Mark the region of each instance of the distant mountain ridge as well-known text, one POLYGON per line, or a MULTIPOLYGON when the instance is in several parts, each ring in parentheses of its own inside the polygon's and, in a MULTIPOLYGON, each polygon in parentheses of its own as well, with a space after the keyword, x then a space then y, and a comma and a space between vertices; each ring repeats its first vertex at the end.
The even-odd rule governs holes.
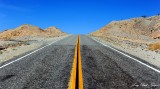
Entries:
POLYGON ((47 28, 44 30, 38 27, 27 24, 25 24, 23 25, 18 27, 14 29, 5 31, 1 33, 0 34, 0 39, 5 39, 5 40, 9 39, 16 38, 24 36, 34 36, 45 37, 49 37, 60 36, 65 35, 67 34, 61 31, 55 27, 51 27, 47 28))

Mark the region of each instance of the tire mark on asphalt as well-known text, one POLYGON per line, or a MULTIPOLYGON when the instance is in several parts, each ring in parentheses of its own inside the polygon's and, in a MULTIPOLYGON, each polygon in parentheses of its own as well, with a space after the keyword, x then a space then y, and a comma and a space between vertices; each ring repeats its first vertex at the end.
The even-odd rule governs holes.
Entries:
POLYGON ((15 76, 16 75, 11 74, 9 75, 2 76, 4 77, 1 79, 0 80, 3 82, 6 80, 11 78, 15 76))
POLYGON ((116 62, 115 62, 111 59, 105 55, 99 50, 94 50, 94 46, 90 46, 84 45, 83 44, 81 54, 82 52, 83 65, 84 83, 84 87, 87 89, 108 89, 112 88, 115 89, 119 88, 126 89, 131 88, 132 84, 135 83, 139 83, 134 79, 122 69, 118 66, 116 62))

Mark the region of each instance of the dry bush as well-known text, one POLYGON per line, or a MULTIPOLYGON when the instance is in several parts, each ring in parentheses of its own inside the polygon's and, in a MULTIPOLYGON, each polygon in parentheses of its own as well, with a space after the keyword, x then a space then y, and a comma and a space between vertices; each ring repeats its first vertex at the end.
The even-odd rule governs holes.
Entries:
POLYGON ((0 54, 2 54, 3 53, 0 49, 0 54))
POLYGON ((151 50, 160 50, 160 42, 156 42, 158 43, 149 44, 149 45, 148 49, 151 50))
POLYGON ((30 44, 26 41, 24 41, 14 44, 9 44, 5 47, 7 48, 11 47, 15 47, 23 45, 28 45, 30 44))

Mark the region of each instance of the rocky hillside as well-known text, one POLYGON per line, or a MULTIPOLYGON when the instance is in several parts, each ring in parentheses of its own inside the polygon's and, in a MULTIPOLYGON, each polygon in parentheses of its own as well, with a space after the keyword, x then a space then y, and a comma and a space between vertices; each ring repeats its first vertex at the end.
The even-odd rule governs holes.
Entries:
POLYGON ((67 34, 63 32, 58 29, 59 28, 54 27, 51 27, 47 28, 44 30, 47 35, 50 36, 58 36, 65 35, 67 34))
POLYGON ((160 16, 151 16, 153 17, 146 18, 140 17, 142 18, 135 18, 127 20, 118 21, 114 21, 110 23, 104 27, 99 30, 95 32, 91 33, 91 35, 98 36, 105 36, 118 38, 122 38, 126 39, 124 38, 133 39, 146 39, 144 38, 148 37, 156 39, 160 38, 160 16))
POLYGON ((5 31, 1 33, 0 34, 0 39, 2 39, 6 40, 20 37, 27 36, 32 36, 47 37, 51 37, 64 35, 66 34, 55 27, 50 27, 45 30, 42 30, 42 29, 35 26, 30 25, 26 24, 21 26, 20 26, 14 29, 5 31))

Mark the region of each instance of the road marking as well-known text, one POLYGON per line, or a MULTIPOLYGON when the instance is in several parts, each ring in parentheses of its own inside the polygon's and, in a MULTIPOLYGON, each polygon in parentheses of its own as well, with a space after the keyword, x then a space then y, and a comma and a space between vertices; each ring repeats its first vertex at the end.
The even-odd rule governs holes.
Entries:
MULTIPOLYGON (((24 58, 40 50, 42 50, 44 48, 51 45, 54 43, 67 37, 66 37, 61 38, 45 46, 42 47, 13 61, 9 62, 10 63, 4 64, 4 65, 0 66, 0 69, 1 69, 17 61, 22 60, 24 58)), ((67 36, 68 37, 68 36, 67 36)))
POLYGON ((112 48, 112 47, 101 42, 96 39, 92 38, 92 39, 101 44, 119 53, 129 58, 134 60, 143 65, 159 73, 160 73, 160 70, 157 69, 153 67, 142 62, 137 59, 130 56, 122 52, 117 50, 118 49, 112 48))
POLYGON ((83 89, 83 77, 82 73, 83 75, 82 70, 82 61, 81 57, 80 44, 80 36, 78 36, 78 42, 79 40, 78 45, 78 72, 79 70, 78 74, 79 72, 79 78, 78 76, 79 80, 78 78, 79 85, 79 89, 83 89))
POLYGON ((78 40, 77 40, 75 49, 73 63, 71 72, 70 79, 68 85, 68 89, 83 89, 83 77, 82 73, 83 75, 82 70, 81 56, 80 49, 80 36, 78 36, 78 40))

